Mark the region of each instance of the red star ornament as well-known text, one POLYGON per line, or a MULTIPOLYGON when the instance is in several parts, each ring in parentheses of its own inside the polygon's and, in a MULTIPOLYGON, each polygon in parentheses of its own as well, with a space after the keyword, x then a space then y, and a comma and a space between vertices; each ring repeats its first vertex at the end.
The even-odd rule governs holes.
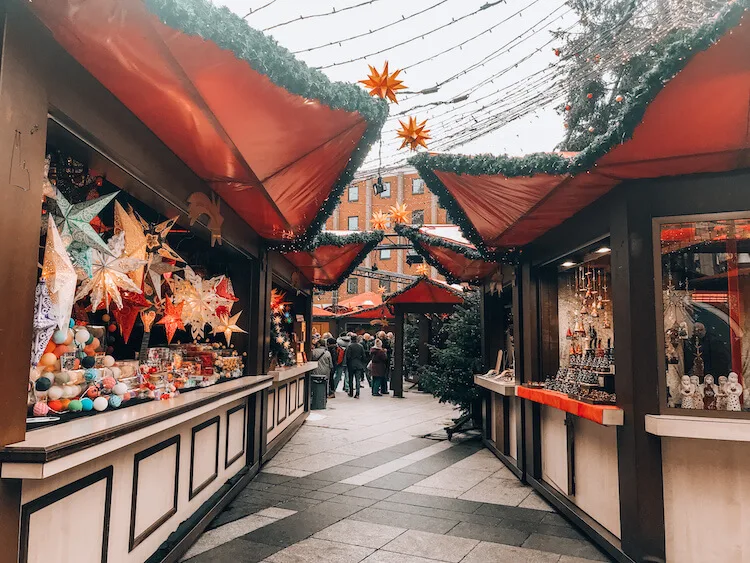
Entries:
POLYGON ((182 311, 184 303, 174 304, 169 297, 166 298, 164 316, 157 323, 165 326, 168 341, 171 345, 171 341, 177 329, 186 330, 182 320, 182 311))
POLYGON ((140 313, 148 308, 152 305, 142 294, 128 291, 122 291, 122 308, 113 310, 112 313, 117 323, 120 327, 124 342, 128 343, 133 328, 136 320, 140 313))

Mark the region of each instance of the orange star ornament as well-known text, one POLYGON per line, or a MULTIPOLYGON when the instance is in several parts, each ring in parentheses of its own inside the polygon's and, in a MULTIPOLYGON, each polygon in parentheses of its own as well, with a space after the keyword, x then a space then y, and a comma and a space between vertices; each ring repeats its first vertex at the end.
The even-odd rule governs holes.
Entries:
POLYGON ((373 229, 378 230, 384 231, 387 227, 391 217, 389 214, 383 213, 382 211, 374 212, 370 221, 373 229))
POLYGON ((390 207, 390 215, 395 223, 406 223, 409 215, 407 210, 407 206, 404 202, 390 207))
POLYGON ((184 303, 174 304, 168 296, 165 303, 165 309, 163 318, 159 321, 157 323, 165 326, 168 341, 171 345, 171 341, 177 329, 186 330, 182 320, 182 311, 184 303))
POLYGON ((369 94, 374 97, 376 96, 382 99, 387 98, 394 103, 398 103, 396 96, 396 91, 407 88, 397 77, 401 71, 400 69, 389 75, 388 62, 386 61, 382 72, 380 74, 375 67, 369 65, 370 73, 367 80, 361 80, 358 82, 370 89, 369 94))
POLYGON ((416 271, 417 275, 422 276, 428 277, 430 272, 430 267, 426 264, 422 263, 424 264, 419 264, 416 269, 416 271))
POLYGON ((408 145, 411 150, 415 150, 420 146, 427 149, 426 141, 431 138, 429 134, 430 130, 425 128, 427 121, 425 120, 418 124, 416 118, 409 116, 407 124, 400 120, 401 129, 397 131, 397 136, 402 139, 402 143, 399 149, 406 147, 408 145))

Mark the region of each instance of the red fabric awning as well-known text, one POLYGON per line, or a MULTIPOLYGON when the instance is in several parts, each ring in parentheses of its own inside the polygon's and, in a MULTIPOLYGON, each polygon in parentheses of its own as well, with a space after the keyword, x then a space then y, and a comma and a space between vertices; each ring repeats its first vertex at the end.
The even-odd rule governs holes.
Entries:
POLYGON ((389 306, 399 304, 458 304, 463 303, 463 298, 461 295, 461 290, 455 289, 444 283, 435 281, 425 277, 420 277, 402 290, 394 293, 386 299, 385 304, 389 306))
POLYGON ((393 314, 385 303, 374 307, 362 309, 343 314, 337 317, 341 319, 358 320, 392 319, 395 318, 393 314))
POLYGON ((312 308, 312 317, 315 318, 330 317, 334 317, 335 314, 320 307, 314 305, 312 308))
POLYGON ((238 16, 199 0, 35 0, 26 4, 51 31, 56 40, 142 121, 260 235, 271 240, 304 239, 309 228, 324 221, 382 125, 387 110, 374 106, 364 91, 358 93, 352 85, 334 84, 294 59, 290 53, 245 24, 238 16), (331 100, 368 111, 333 110, 331 100), (278 82, 289 82, 298 92, 309 91, 309 96, 292 93, 278 82), (180 25, 185 30, 165 25, 160 17, 180 25))
MULTIPOLYGON (((533 170, 529 158, 506 159, 493 166, 508 173, 479 173, 486 157, 471 158, 422 155, 412 161, 432 190, 453 200, 468 221, 462 228, 467 237, 484 251, 525 245, 564 221, 625 180, 714 172, 722 172, 750 167, 750 129, 747 124, 750 106, 750 19, 739 5, 730 6, 725 16, 730 30, 705 50, 669 62, 676 66, 687 59, 685 67, 673 77, 666 76, 667 83, 651 100, 641 115, 637 100, 626 100, 626 111, 621 122, 635 122, 635 127, 618 138, 608 133, 594 141, 591 147, 576 155, 557 156, 556 169, 566 171, 551 174, 533 170), (581 167, 583 162, 593 162, 593 166, 581 167), (602 153, 593 161, 590 155, 602 153), (468 171, 459 170, 463 164, 468 171)), ((655 80, 655 76, 645 76, 642 84, 645 88, 655 80)), ((664 65, 659 72, 667 72, 669 65, 664 65)))

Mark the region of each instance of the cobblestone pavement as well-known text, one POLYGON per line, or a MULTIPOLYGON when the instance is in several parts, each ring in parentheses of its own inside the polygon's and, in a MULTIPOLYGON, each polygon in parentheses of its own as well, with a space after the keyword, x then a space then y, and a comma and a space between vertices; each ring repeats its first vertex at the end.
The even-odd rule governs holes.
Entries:
POLYGON ((272 563, 429 563, 434 561, 472 563, 512 562, 545 563, 581 563, 610 560, 528 486, 524 485, 474 437, 459 437, 448 443, 442 429, 457 413, 450 406, 442 405, 429 395, 407 392, 404 399, 372 397, 366 387, 359 401, 339 392, 324 411, 315 411, 285 447, 260 472, 248 486, 213 522, 183 559, 193 563, 267 562, 272 563))

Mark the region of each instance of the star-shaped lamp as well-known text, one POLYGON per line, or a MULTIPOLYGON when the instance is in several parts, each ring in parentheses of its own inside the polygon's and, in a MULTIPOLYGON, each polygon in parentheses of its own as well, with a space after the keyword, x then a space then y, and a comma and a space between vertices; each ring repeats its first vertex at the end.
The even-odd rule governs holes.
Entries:
POLYGON ((77 277, 75 269, 66 251, 65 246, 51 216, 48 219, 48 225, 43 265, 41 277, 46 281, 46 286, 53 304, 53 310, 59 329, 66 330, 68 325, 75 300, 77 277))
POLYGON ((386 98, 395 103, 398 103, 396 96, 396 91, 406 89, 406 86, 401 83, 403 81, 396 79, 402 70, 398 70, 389 75, 388 61, 386 61, 382 72, 378 72, 376 68, 368 64, 370 71, 367 80, 361 80, 358 82, 369 88, 369 94, 374 97, 378 97, 382 99, 386 98))
POLYGON ((427 264, 421 263, 423 264, 420 264, 416 267, 416 271, 417 275, 427 277, 429 277, 430 272, 430 268, 427 264))
POLYGON ((182 320, 182 315, 183 303, 174 304, 169 297, 166 297, 164 315, 157 323, 165 326, 168 341, 171 345, 171 341, 177 329, 186 330, 182 320))
POLYGON ((31 359, 31 365, 36 366, 40 359, 57 326, 57 322, 54 314, 52 301, 49 294, 45 280, 41 279, 37 285, 35 293, 35 303, 33 321, 33 339, 31 359))
POLYGON ((97 233, 91 223, 101 210, 116 197, 118 192, 72 205, 60 192, 56 196, 57 206, 60 214, 55 218, 62 237, 68 240, 82 243, 89 247, 108 254, 110 249, 97 233))
MULTIPOLYGON (((128 343, 133 328, 136 320, 140 313, 150 307, 151 303, 146 299, 142 293, 137 293, 129 291, 122 291, 122 307, 118 309, 114 309, 112 313, 119 326, 125 343, 128 343)), ((149 330, 144 332, 151 332, 149 330)))
POLYGON ((390 207, 390 215, 395 223, 404 223, 408 222, 409 214, 407 210, 407 206, 404 202, 390 207))
POLYGON ((427 149, 426 141, 431 138, 429 134, 430 130, 425 128, 426 124, 426 119, 418 124, 416 118, 409 116, 407 124, 399 120, 401 127, 397 132, 397 137, 402 139, 402 143, 399 149, 409 146, 410 150, 415 150, 420 146, 427 149))
POLYGON ((180 262, 185 262, 169 245, 166 239, 178 218, 177 216, 157 224, 149 223, 142 218, 138 217, 143 229, 146 240, 146 246, 148 257, 162 256, 161 257, 180 262))
POLYGON ((216 334, 223 333, 225 337, 228 346, 230 344, 232 333, 245 333, 247 332, 237 326, 237 322, 242 312, 242 310, 232 317, 224 316, 222 319, 222 323, 213 329, 213 333, 216 334))
POLYGON ((128 273, 128 275, 131 279, 138 287, 142 287, 144 274, 144 269, 147 258, 147 251, 146 236, 140 223, 134 215, 127 213, 117 200, 114 205, 114 230, 115 234, 124 233, 124 255, 129 258, 133 258, 144 261, 144 265, 128 273))
POLYGON ((372 214, 370 221, 373 229, 383 231, 387 228, 391 218, 391 214, 384 213, 381 211, 377 211, 372 214))

